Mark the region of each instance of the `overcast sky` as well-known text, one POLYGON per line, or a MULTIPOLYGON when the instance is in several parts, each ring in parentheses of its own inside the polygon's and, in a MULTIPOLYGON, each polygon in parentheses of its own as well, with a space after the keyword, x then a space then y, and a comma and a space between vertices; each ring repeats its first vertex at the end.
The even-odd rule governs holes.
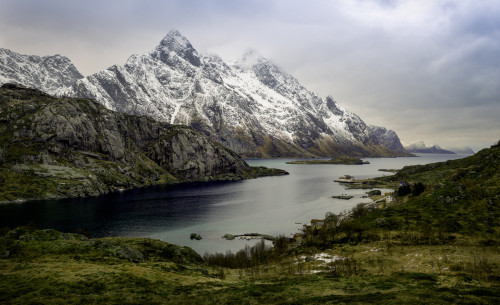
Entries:
POLYGON ((236 59, 248 48, 254 49, 294 76, 306 87, 322 96, 331 95, 343 106, 359 115, 366 122, 395 130, 406 145, 422 140, 428 145, 437 144, 442 146, 467 145, 476 150, 490 145, 500 140, 500 0, 465 0, 459 1, 431 0, 400 1, 396 0, 219 0, 150 1, 146 0, 0 0, 0 46, 23 54, 44 55, 66 55, 85 76, 117 64, 122 65, 131 54, 150 51, 171 29, 178 29, 199 52, 213 52, 228 61, 236 59))

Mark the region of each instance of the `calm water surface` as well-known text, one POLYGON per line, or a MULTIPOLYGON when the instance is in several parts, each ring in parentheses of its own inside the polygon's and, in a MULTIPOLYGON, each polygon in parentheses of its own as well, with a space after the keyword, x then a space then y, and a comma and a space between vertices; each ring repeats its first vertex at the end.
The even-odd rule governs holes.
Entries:
POLYGON ((342 175, 348 174, 360 179, 388 174, 377 170, 383 168, 399 169, 406 165, 422 164, 466 157, 462 155, 446 155, 422 154, 415 158, 366 158, 372 164, 364 165, 287 165, 285 159, 257 160, 247 160, 250 165, 280 168, 288 171, 291 175, 279 177, 270 177, 234 182, 197 183, 174 186, 159 186, 115 193, 103 196, 90 198, 50 201, 39 201, 0 205, 0 226, 14 227, 32 222, 39 228, 51 228, 67 232, 74 232, 84 230, 91 232, 95 237, 110 236, 130 236, 151 237, 177 244, 189 246, 200 253, 234 251, 243 248, 248 241, 238 240, 228 241, 221 238, 225 233, 235 234, 256 233, 276 235, 280 234, 289 235, 296 232, 313 218, 323 218, 326 212, 338 213, 349 209, 358 203, 370 201, 360 197, 365 194, 365 190, 345 190, 343 186, 332 181, 342 175), (332 199, 331 195, 347 194, 356 196, 349 200, 332 199), (189 240, 190 233, 198 233, 204 238, 199 241, 189 240))

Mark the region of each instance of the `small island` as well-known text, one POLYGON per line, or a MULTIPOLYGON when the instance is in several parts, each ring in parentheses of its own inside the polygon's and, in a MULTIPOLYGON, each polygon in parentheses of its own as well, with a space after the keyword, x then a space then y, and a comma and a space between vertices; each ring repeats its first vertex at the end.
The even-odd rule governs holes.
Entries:
POLYGON ((275 242, 277 239, 277 237, 265 234, 255 233, 246 233, 244 234, 225 234, 225 235, 221 237, 227 240, 233 240, 238 237, 240 239, 246 240, 263 239, 275 242))
POLYGON ((354 165, 371 164, 367 161, 364 161, 356 157, 343 156, 335 158, 334 158, 327 160, 307 160, 293 161, 285 162, 288 164, 326 164, 347 165, 354 165))
POLYGON ((355 196, 350 195, 346 195, 342 194, 344 195, 338 195, 332 196, 332 198, 337 199, 348 200, 353 198, 355 196))
POLYGON ((334 182, 345 183, 354 183, 356 182, 353 176, 348 175, 344 175, 338 178, 339 179, 334 180, 334 182))
POLYGON ((386 172, 390 172, 395 173, 399 170, 397 169, 378 169, 378 171, 386 172))
POLYGON ((193 239, 196 240, 200 240, 202 239, 201 235, 200 235, 196 233, 191 233, 190 235, 190 239, 193 240, 193 239))

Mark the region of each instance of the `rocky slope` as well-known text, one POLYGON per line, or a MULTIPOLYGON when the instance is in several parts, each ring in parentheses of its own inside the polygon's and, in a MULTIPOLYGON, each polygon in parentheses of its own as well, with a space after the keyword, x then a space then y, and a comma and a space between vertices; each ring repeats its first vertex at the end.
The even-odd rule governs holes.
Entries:
POLYGON ((38 89, 52 94, 64 87, 72 85, 74 82, 84 77, 80 73, 67 57, 59 55, 41 57, 33 55, 23 55, 7 49, 0 48, 0 84, 9 83, 17 83, 29 87, 38 89))
POLYGON ((405 146, 406 150, 412 153, 422 153, 443 154, 454 154, 454 152, 443 149, 438 145, 434 145, 430 147, 426 146, 424 142, 420 140, 420 142, 412 144, 406 147, 405 146))
POLYGON ((266 59, 252 52, 248 52, 236 63, 229 65, 216 55, 200 55, 188 40, 177 31, 172 31, 149 53, 132 55, 124 66, 115 66, 77 81, 73 85, 58 92, 62 96, 76 96, 93 98, 110 109, 135 115, 147 115, 164 122, 187 125, 201 131, 229 148, 246 157, 309 157, 347 155, 362 156, 391 156, 403 153, 393 151, 382 145, 365 123, 356 115, 339 106, 331 97, 323 98, 305 88, 294 78, 266 59))
POLYGON ((385 127, 381 127, 372 125, 368 125, 370 129, 376 137, 380 144, 396 152, 400 155, 407 156, 412 155, 402 145, 398 136, 395 131, 386 129, 385 127))
POLYGON ((99 195, 115 190, 161 183, 224 179, 238 179, 273 174, 284 174, 284 172, 249 167, 237 154, 188 127, 175 126, 146 117, 141 117, 110 111, 95 101, 87 99, 58 99, 37 90, 7 84, 0 87, 0 201, 21 198, 54 198, 99 195))

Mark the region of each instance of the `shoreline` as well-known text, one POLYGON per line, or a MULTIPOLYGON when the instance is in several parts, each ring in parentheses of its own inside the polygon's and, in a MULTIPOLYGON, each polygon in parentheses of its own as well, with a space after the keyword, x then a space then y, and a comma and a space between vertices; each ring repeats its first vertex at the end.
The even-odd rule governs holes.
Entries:
POLYGON ((275 168, 269 168, 262 166, 250 166, 249 172, 241 175, 225 175, 222 177, 206 177, 202 180, 184 181, 172 181, 160 183, 145 184, 145 185, 113 189, 103 193, 94 195, 81 196, 77 195, 73 196, 69 195, 67 196, 59 195, 35 198, 18 198, 11 200, 6 200, 0 201, 0 204, 19 204, 27 202, 51 200, 58 200, 77 199, 94 198, 111 194, 118 193, 152 187, 172 186, 202 183, 225 182, 230 182, 267 177, 277 177, 289 175, 287 171, 275 168))

